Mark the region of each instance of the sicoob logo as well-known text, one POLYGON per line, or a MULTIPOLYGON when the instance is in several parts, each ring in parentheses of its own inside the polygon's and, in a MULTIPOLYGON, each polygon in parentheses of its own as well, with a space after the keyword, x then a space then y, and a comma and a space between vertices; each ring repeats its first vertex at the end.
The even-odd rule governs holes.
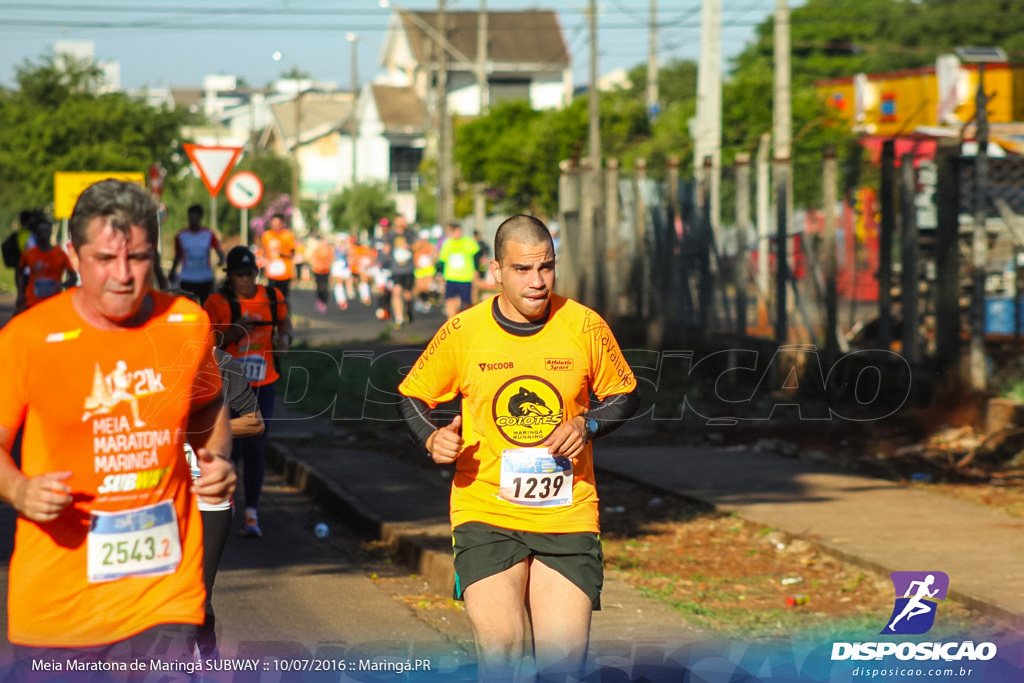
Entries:
POLYGON ((514 379, 503 385, 495 395, 492 405, 492 413, 497 427, 511 443, 525 447, 538 445, 561 423, 563 408, 562 399, 555 387, 545 380, 534 376, 526 376, 514 379))
POLYGON ((949 584, 949 578, 945 573, 937 571, 897 571, 890 575, 896 595, 893 611, 886 626, 880 633, 885 634, 901 634, 908 635, 925 633, 933 626, 937 609, 937 600, 946 600, 949 584))
POLYGON ((486 371, 501 370, 514 369, 515 366, 513 361, 502 361, 504 362, 486 363, 478 363, 478 366, 482 372, 486 371))

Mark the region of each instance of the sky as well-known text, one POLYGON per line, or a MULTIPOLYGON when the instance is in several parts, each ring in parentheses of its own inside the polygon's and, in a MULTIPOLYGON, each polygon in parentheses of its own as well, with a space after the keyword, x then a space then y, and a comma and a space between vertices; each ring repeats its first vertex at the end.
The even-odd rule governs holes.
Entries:
MULTIPOLYGON (((353 32, 358 38, 357 67, 361 84, 380 76, 380 55, 388 20, 396 5, 384 8, 378 0, 209 0, 203 4, 192 0, 0 0, 0 85, 13 86, 16 67, 28 61, 37 63, 61 40, 94 42, 96 60, 120 62, 122 87, 200 87, 206 74, 229 74, 239 76, 252 86, 264 86, 296 67, 318 81, 334 82, 344 90, 351 86, 351 48, 345 36, 353 32)), ((650 0, 599 0, 599 74, 647 63, 650 0)), ((586 84, 589 72, 587 0, 487 0, 488 10, 556 9, 572 59, 574 84, 586 84)), ((699 49, 700 0, 657 0, 659 56, 663 64, 676 59, 697 59, 699 49)), ((722 50, 726 61, 753 39, 756 26, 775 10, 776 0, 723 0, 722 50)), ((480 0, 447 0, 448 11, 477 11, 480 0)), ((410 9, 437 10, 437 1, 405 0, 399 6, 410 9)))

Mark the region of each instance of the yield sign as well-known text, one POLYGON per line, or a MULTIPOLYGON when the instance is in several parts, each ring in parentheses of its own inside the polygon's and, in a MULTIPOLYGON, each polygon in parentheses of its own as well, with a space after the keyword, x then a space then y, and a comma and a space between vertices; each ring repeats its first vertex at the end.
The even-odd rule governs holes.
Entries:
POLYGON ((184 148, 187 154, 197 169, 204 184, 212 197, 216 197, 223 186, 229 172, 234 165, 241 153, 243 148, 239 147, 213 146, 202 146, 191 143, 185 143, 184 148))

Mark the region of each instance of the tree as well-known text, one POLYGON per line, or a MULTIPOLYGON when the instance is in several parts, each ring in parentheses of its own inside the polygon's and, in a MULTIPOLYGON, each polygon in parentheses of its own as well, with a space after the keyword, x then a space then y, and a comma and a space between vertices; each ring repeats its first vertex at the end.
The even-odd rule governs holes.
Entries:
POLYGON ((136 171, 145 173, 153 162, 160 162, 171 176, 179 171, 187 160, 180 154, 179 133, 185 115, 165 108, 153 108, 144 101, 121 93, 98 93, 101 72, 94 63, 69 59, 61 69, 51 55, 36 63, 25 61, 16 71, 16 89, 0 89, 0 209, 0 223, 9 225, 21 208, 47 206, 53 201, 53 180, 55 171, 136 171))
POLYGON ((328 214, 336 230, 343 231, 356 235, 365 230, 372 231, 382 218, 394 218, 396 214, 395 202, 389 197, 386 183, 360 184, 347 188, 332 200, 328 214))
MULTIPOLYGON (((692 61, 675 59, 662 66, 658 69, 658 79, 659 99, 661 103, 677 103, 695 99, 697 82, 697 63, 692 61)), ((628 76, 630 82, 629 95, 635 99, 646 102, 647 64, 641 64, 629 70, 628 76)))
MULTIPOLYGON (((455 155, 464 181, 468 184, 482 182, 500 194, 497 204, 504 211, 511 213, 526 212, 544 216, 554 215, 558 211, 559 163, 567 159, 578 159, 586 154, 588 100, 582 96, 562 110, 533 111, 527 101, 519 100, 494 107, 488 115, 463 125, 457 129, 455 155)), ((643 101, 636 102, 624 92, 602 98, 602 144, 606 154, 616 155, 627 148, 631 141, 650 134, 643 101)))

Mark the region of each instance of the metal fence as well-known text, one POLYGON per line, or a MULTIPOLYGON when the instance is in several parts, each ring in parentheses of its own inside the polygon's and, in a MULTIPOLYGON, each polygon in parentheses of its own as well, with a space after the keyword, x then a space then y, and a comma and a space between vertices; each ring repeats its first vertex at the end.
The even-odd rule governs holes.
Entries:
MULTIPOLYGON (((835 159, 818 159, 825 187, 818 205, 794 211, 782 234, 763 182, 765 169, 744 159, 721 173, 721 225, 712 227, 710 178, 683 181, 671 163, 663 179, 651 179, 644 164, 621 170, 613 160, 597 175, 585 167, 562 168, 560 287, 605 315, 637 326, 652 347, 717 334, 770 339, 778 343, 808 343, 845 352, 856 347, 894 349, 925 372, 957 368, 971 329, 971 241, 974 200, 974 159, 961 156, 958 145, 940 145, 935 159, 883 158, 878 187, 854 187, 840 193, 835 159)), ((984 280, 987 300, 983 325, 989 344, 1020 340, 1022 321, 1020 294, 1024 287, 1024 159, 1017 157, 990 159, 987 233, 989 246, 984 280)))

